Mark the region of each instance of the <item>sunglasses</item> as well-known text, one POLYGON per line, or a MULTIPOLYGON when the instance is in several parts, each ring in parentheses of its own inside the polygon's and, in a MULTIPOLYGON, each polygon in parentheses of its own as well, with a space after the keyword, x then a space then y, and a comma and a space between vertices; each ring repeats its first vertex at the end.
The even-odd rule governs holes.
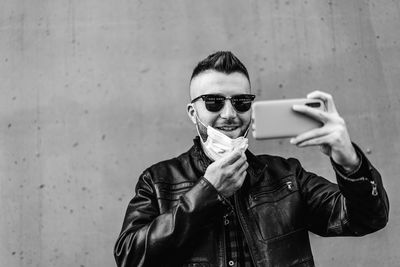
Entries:
POLYGON ((213 112, 217 112, 221 110, 224 106, 225 104, 225 100, 230 100, 232 105, 237 112, 244 112, 248 111, 251 107, 252 102, 255 98, 255 95, 249 94, 243 94, 235 95, 230 97, 226 97, 221 95, 215 94, 204 94, 206 95, 201 95, 195 98, 190 102, 193 103, 201 98, 205 103, 205 106, 208 111, 213 112))

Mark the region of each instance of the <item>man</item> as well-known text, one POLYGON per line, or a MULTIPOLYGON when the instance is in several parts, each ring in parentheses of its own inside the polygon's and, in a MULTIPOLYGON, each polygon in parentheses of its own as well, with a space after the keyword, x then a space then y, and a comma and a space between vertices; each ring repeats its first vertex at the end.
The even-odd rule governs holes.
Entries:
POLYGON ((249 75, 244 65, 230 52, 216 52, 200 62, 193 72, 190 84, 191 103, 187 107, 189 115, 199 134, 190 150, 175 158, 155 164, 142 173, 136 187, 136 194, 129 204, 120 235, 116 243, 114 253, 118 266, 314 266, 308 235, 308 231, 324 236, 360 236, 382 229, 388 221, 388 201, 380 176, 359 148, 352 144, 344 121, 337 112, 332 97, 324 92, 313 92, 308 97, 324 100, 327 111, 320 111, 304 106, 295 106, 294 109, 323 122, 322 127, 305 133, 291 139, 291 143, 300 147, 311 146, 321 146, 323 152, 329 155, 336 175, 338 185, 303 169, 297 160, 268 155, 254 156, 247 148, 246 136, 251 122, 251 104, 254 98, 251 94, 249 75))

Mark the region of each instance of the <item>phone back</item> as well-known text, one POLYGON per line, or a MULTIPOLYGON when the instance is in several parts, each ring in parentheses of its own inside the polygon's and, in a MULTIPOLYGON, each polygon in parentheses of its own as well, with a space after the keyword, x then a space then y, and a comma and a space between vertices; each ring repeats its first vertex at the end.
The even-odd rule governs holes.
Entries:
POLYGON ((285 138, 297 136, 297 135, 315 128, 321 127, 322 123, 312 118, 301 113, 297 112, 292 109, 293 105, 305 105, 322 110, 324 110, 324 105, 322 101, 317 99, 284 99, 282 100, 259 101, 254 103, 252 107, 253 131, 253 137, 256 139, 266 139, 285 138))

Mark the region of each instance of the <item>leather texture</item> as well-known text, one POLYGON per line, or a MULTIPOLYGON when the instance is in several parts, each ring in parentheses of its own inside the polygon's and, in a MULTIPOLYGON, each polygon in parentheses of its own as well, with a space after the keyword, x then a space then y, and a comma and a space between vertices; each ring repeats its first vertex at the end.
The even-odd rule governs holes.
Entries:
POLYGON ((361 236, 378 230, 384 227, 388 220, 389 202, 380 175, 356 145, 357 154, 361 157, 361 167, 353 173, 347 174, 332 162, 338 184, 333 183, 302 168, 298 160, 292 158, 286 159, 280 157, 267 155, 255 156, 247 149, 246 153, 249 166, 245 182, 240 190, 234 194, 234 203, 228 203, 203 176, 207 167, 211 162, 202 151, 198 136, 194 141, 194 146, 187 152, 175 158, 155 164, 143 172, 138 181, 135 195, 128 206, 120 235, 115 245, 114 254, 118 266, 205 266, 216 267, 227 266, 226 261, 223 225, 223 217, 234 205, 255 266, 315 266, 310 246, 308 231, 324 236, 361 236), (378 194, 371 194, 375 184, 378 194))

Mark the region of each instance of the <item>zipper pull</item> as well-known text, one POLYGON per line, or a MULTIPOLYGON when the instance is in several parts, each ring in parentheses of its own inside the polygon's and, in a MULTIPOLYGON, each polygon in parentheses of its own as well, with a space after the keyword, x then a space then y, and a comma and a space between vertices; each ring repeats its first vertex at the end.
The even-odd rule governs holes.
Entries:
POLYGON ((226 226, 227 225, 230 223, 229 216, 234 214, 234 212, 235 211, 231 210, 223 216, 224 225, 226 226))
POLYGON ((293 189, 293 185, 291 181, 287 181, 289 182, 286 182, 288 188, 291 192, 293 189))
POLYGON ((372 196, 376 196, 378 195, 377 186, 375 181, 370 181, 370 182, 372 186, 372 196))
POLYGON ((227 214, 223 216, 224 218, 224 224, 225 226, 229 224, 230 222, 228 218, 228 215, 230 214, 227 214))

